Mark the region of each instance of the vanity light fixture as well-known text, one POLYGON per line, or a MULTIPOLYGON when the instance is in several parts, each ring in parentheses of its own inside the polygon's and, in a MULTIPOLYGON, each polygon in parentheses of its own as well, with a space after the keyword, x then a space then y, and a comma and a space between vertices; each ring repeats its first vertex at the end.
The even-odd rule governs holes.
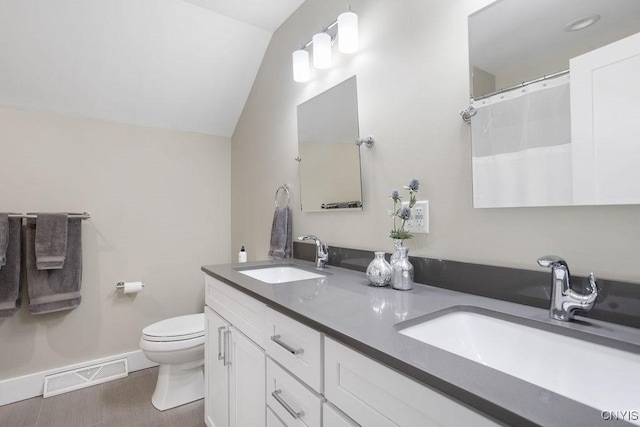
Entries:
POLYGON ((331 67, 331 45, 332 39, 330 35, 325 32, 321 32, 314 35, 312 39, 313 49, 313 64, 316 69, 325 69, 331 67))
POLYGON ((357 51, 359 46, 358 27, 358 16, 354 12, 350 11, 340 14, 337 19, 338 25, 338 43, 340 52, 345 53, 353 53, 357 51))
POLYGON ((309 54, 303 47, 301 49, 294 51, 292 55, 293 69, 293 75, 294 81, 299 82, 305 82, 310 79, 309 60, 309 54))
POLYGON ((348 8, 349 10, 339 15, 337 19, 320 32, 314 35, 310 41, 303 45, 292 54, 293 72, 294 81, 299 82, 307 82, 310 78, 309 57, 309 53, 306 49, 312 45, 313 59, 313 66, 317 69, 325 69, 331 67, 332 61, 331 54, 332 47, 337 37, 339 52, 346 53, 353 53, 357 51, 359 46, 358 29, 358 16, 348 8), (336 35, 332 37, 329 31, 337 26, 337 31, 336 35))

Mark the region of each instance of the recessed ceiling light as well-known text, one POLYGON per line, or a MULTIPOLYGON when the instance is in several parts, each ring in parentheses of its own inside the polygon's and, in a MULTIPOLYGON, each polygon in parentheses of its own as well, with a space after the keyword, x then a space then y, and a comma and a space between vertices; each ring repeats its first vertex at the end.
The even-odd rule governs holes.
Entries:
POLYGON ((569 32, 578 31, 586 28, 594 24, 599 20, 601 16, 597 14, 593 14, 579 18, 570 22, 565 26, 564 31, 569 32))

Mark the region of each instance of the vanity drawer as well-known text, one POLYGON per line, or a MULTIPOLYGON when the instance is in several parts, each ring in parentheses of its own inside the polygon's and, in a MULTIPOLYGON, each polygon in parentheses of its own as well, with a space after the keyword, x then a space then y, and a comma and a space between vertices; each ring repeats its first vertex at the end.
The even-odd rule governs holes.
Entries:
POLYGON ((358 427, 359 425, 352 420, 341 411, 333 406, 328 402, 323 403, 323 427, 358 427))
POLYGON ((322 405, 325 399, 312 391, 276 363, 271 358, 267 357, 266 370, 266 378, 267 382, 266 393, 266 398, 267 404, 284 424, 288 426, 294 426, 321 427, 321 419, 322 405))
POLYGON ((331 339, 325 338, 325 346, 326 398, 359 424, 366 426, 429 426, 433 425, 444 426, 497 426, 493 421, 440 393, 424 386, 361 354, 331 339))
POLYGON ((269 406, 266 406, 266 427, 286 427, 286 423, 285 425, 275 414, 269 406))
POLYGON ((225 319, 262 348, 264 348, 266 305, 218 280, 205 274, 205 303, 225 319))
POLYGON ((264 341, 267 354, 309 386, 319 393, 323 393, 322 352, 322 334, 315 330, 272 309, 267 307, 266 312, 267 323, 264 341))

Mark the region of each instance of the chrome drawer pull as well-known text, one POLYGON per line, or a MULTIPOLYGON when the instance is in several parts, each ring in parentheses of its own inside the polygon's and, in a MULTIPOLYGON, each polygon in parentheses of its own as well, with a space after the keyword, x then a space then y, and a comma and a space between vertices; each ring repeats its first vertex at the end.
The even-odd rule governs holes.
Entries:
POLYGON ((221 339, 222 333, 221 333, 226 327, 224 326, 222 326, 218 328, 218 360, 223 360, 223 344, 221 339))
POLYGON ((285 349, 289 352, 295 355, 302 354, 304 351, 304 349, 295 349, 280 340, 281 336, 279 335, 273 335, 275 336, 271 336, 271 340, 273 341, 285 349))
POLYGON ((280 395, 282 392, 281 388, 276 390, 271 393, 271 394, 281 406, 283 406, 286 411, 295 419, 299 419, 305 415, 304 411, 297 412, 293 409, 292 409, 290 405, 286 403, 280 395))
POLYGON ((227 366, 231 365, 230 354, 230 340, 231 332, 230 330, 226 330, 223 335, 224 343, 225 351, 224 349, 223 366, 227 366))

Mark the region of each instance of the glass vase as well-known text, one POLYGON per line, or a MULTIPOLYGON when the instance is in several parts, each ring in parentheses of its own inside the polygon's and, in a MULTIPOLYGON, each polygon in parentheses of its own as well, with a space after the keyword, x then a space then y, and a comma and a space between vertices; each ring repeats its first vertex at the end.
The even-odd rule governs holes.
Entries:
POLYGON ((393 254, 392 254, 389 262, 392 267, 396 262, 397 262, 400 257, 399 248, 403 247, 403 240, 401 239, 395 239, 393 240, 394 246, 394 250, 393 254))
POLYGON ((392 268, 385 258, 385 252, 379 251, 381 252, 374 252, 375 257, 368 266, 366 270, 366 276, 372 286, 381 287, 389 285, 391 280, 392 272, 392 268))
POLYGON ((414 269, 408 258, 407 251, 408 253, 408 248, 400 246, 399 251, 400 256, 398 260, 392 267, 392 279, 391 284, 394 289, 401 290, 409 290, 413 288, 414 269))

